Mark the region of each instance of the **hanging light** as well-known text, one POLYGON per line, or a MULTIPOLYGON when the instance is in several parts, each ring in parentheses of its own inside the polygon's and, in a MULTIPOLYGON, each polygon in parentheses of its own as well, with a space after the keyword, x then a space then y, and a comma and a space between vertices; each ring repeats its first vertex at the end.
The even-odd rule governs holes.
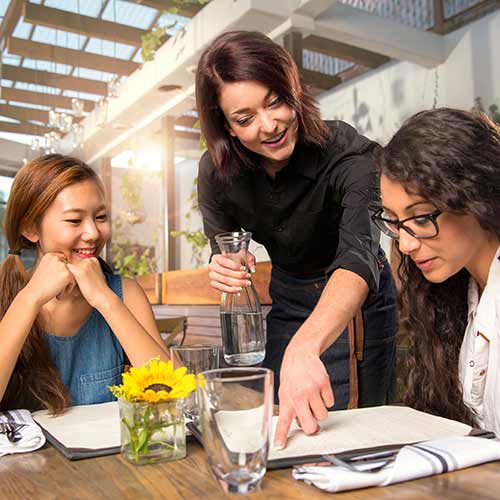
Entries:
POLYGON ((121 84, 122 84, 122 79, 120 76, 116 75, 107 83, 107 96, 110 98, 114 98, 119 97, 121 84))
POLYGON ((80 99, 74 98, 72 98, 71 102, 73 114, 76 117, 82 117, 84 113, 84 108, 83 103, 80 99))
POLYGON ((48 115, 48 124, 50 127, 57 128, 59 125, 59 113, 57 113, 54 109, 50 109, 48 115))
POLYGON ((103 98, 98 101, 94 110, 95 114, 96 126, 101 127, 101 128, 105 126, 107 121, 107 116, 108 102, 106 98, 103 98))
POLYGON ((83 142, 83 137, 84 129, 82 125, 78 123, 73 123, 72 126, 72 148, 75 149, 80 148, 83 142))
POLYGON ((71 129, 73 122, 73 116, 66 113, 61 113, 59 119, 59 121, 58 128, 61 133, 65 134, 71 131, 71 129))
POLYGON ((41 142, 39 138, 33 138, 31 142, 31 146, 30 147, 32 151, 37 151, 39 150, 41 146, 41 142))

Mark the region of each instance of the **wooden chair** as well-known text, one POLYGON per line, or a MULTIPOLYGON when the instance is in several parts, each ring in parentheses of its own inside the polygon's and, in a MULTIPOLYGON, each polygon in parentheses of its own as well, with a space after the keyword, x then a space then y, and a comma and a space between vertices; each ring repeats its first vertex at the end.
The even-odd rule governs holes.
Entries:
POLYGON ((187 316, 177 316, 179 317, 160 318, 156 318, 156 324, 164 342, 167 348, 175 344, 182 345, 184 341, 186 336, 187 326, 187 316), (175 342, 175 340, 181 332, 182 334, 180 342, 175 342))

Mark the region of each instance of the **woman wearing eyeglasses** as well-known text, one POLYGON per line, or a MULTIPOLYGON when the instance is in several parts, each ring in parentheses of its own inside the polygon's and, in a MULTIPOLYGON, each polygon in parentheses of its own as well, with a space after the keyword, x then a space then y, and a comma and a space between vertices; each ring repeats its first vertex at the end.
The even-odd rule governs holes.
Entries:
POLYGON ((444 108, 419 113, 408 120, 378 155, 377 162, 381 172, 382 209, 372 217, 383 232, 396 240, 396 248, 400 255, 401 303, 407 316, 410 342, 407 404, 421 410, 476 425, 500 433, 500 129, 485 116, 457 110, 444 108))

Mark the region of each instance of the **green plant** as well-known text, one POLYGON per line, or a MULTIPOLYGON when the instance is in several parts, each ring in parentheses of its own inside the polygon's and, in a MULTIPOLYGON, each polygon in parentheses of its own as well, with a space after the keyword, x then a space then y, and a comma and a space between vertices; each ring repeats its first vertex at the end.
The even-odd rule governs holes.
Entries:
POLYGON ((126 228, 131 225, 124 220, 123 216, 119 215, 115 217, 113 225, 113 243, 111 247, 112 259, 113 266, 117 273, 124 277, 134 277, 156 272, 157 265, 156 258, 151 255, 151 247, 131 243, 130 239, 126 236, 126 228))
MULTIPOLYGON (((113 236, 111 248, 111 260, 114 268, 117 273, 124 277, 130 277, 141 276, 148 273, 156 272, 157 264, 156 258, 151 254, 152 246, 144 246, 137 243, 132 243, 128 236, 133 225, 143 222, 142 190, 143 182, 142 172, 131 170, 121 177, 120 193, 126 205, 126 209, 124 213, 118 214, 114 217, 113 228, 113 236)), ((154 233, 152 239, 153 246, 156 239, 156 233, 154 233)), ((131 160, 129 166, 133 167, 133 160, 131 160)))
POLYGON ((495 103, 489 105, 487 111, 485 109, 483 105, 481 96, 474 99, 474 104, 472 108, 473 111, 479 111, 485 113, 496 123, 500 126, 500 110, 499 106, 495 103))
MULTIPOLYGON (((174 27, 177 23, 177 21, 167 25, 161 25, 159 20, 154 27, 147 33, 141 36, 141 56, 143 61, 146 62, 153 60, 157 50, 164 42, 168 30, 174 27)), ((199 5, 205 5, 210 0, 174 0, 174 3, 178 4, 179 6, 192 4, 199 5)), ((162 14, 171 14, 176 15, 180 13, 179 7, 172 7, 162 11, 162 14)))
MULTIPOLYGON (((203 253, 204 248, 208 245, 208 240, 203 231, 199 229, 192 231, 188 229, 187 230, 171 231, 170 234, 173 237, 185 237, 188 244, 191 244, 192 257, 192 261, 195 267, 199 267, 204 264, 203 253)), ((189 224, 191 220, 191 214, 200 212, 198 200, 197 187, 198 178, 195 177, 190 195, 188 199, 189 207, 184 216, 188 223, 189 224)))

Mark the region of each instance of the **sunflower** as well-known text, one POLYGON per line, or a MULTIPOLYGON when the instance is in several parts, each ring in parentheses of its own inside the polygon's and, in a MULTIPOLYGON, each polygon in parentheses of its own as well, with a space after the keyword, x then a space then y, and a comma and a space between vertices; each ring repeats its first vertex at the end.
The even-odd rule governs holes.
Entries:
POLYGON ((194 374, 186 374, 187 369, 183 367, 174 370, 173 366, 171 361, 165 362, 155 358, 145 365, 138 368, 132 367, 129 372, 123 373, 122 378, 122 385, 109 387, 112 393, 119 398, 123 398, 129 401, 154 403, 167 400, 186 397, 196 388, 196 380, 194 374))

